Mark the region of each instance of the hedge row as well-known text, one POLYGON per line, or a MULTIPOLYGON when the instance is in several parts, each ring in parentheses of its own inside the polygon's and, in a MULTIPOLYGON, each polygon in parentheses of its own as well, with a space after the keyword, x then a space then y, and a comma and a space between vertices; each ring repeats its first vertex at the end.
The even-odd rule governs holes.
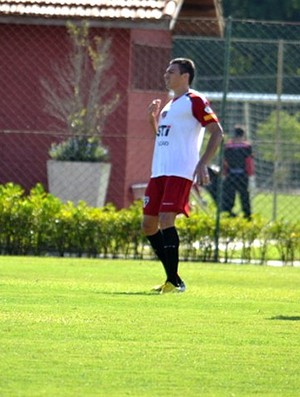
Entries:
MULTIPOLYGON (((27 195, 19 185, 9 183, 0 187, 0 253, 4 255, 43 255, 50 254, 63 256, 67 255, 95 257, 109 257, 140 258, 152 256, 152 252, 149 248, 140 228, 142 217, 141 203, 137 201, 130 208, 118 210, 110 204, 102 208, 89 207, 83 201, 76 205, 70 202, 64 204, 57 198, 45 191, 42 185, 37 184, 27 195)), ((220 256, 226 262, 232 259, 237 258, 247 261, 257 258, 261 264, 271 257, 279 259, 285 263, 292 263, 300 257, 300 225, 283 222, 269 223, 255 216, 251 222, 241 218, 229 218, 222 215, 220 225, 220 256)), ((189 219, 182 217, 178 218, 177 225, 181 241, 180 256, 185 260, 211 261, 214 257, 215 216, 199 211, 194 211, 189 219)))

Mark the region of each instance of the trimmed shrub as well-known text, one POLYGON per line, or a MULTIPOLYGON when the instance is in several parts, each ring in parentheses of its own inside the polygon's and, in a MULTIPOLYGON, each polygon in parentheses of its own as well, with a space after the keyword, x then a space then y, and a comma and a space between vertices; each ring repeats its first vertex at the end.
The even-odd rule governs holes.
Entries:
MULTIPOLYGON (((82 200, 77 206, 71 202, 63 203, 57 198, 45 191, 42 185, 38 184, 26 195, 22 187, 9 183, 0 186, 0 253, 6 255, 41 255, 50 254, 63 256, 67 255, 95 257, 106 257, 143 258, 147 249, 147 253, 152 252, 146 239, 141 232, 142 212, 142 202, 138 200, 126 209, 117 210, 112 204, 99 208, 90 207, 82 200)), ((300 257, 300 225, 281 221, 268 223, 257 215, 250 221, 240 217, 231 218, 223 214, 220 219, 219 255, 226 262, 237 258, 248 262, 253 259, 260 260, 261 265, 268 259, 278 259, 285 263, 293 264, 296 259, 300 257)), ((215 225, 214 210, 210 213, 194 210, 189 218, 182 216, 177 218, 176 224, 180 238, 180 255, 183 260, 213 261, 215 246, 215 225)))

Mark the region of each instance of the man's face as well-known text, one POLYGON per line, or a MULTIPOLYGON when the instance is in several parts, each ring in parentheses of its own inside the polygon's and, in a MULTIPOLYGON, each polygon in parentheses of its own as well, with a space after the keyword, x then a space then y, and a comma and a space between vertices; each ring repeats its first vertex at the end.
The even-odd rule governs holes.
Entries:
POLYGON ((168 66, 164 75, 165 85, 166 83, 166 88, 170 90, 175 90, 183 86, 184 85, 186 85, 188 73, 180 74, 180 69, 178 64, 172 64, 168 66))

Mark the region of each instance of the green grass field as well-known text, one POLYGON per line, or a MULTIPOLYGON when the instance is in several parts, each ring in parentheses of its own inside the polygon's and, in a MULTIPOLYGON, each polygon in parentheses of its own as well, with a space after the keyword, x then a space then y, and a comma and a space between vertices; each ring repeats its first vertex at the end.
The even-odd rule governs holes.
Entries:
MULTIPOLYGON (((300 206, 300 194, 278 194, 276 204, 276 219, 279 220, 283 219, 287 221, 294 222, 300 222, 300 215, 298 209, 300 206)), ((256 195, 253 200, 253 213, 259 214, 266 219, 273 219, 274 205, 274 197, 272 193, 262 193, 256 195)))
POLYGON ((181 272, 188 287, 187 293, 172 295, 156 295, 150 292, 151 286, 163 281, 163 272, 158 262, 48 258, 0 257, 1 340, 0 357, 0 397, 26 396, 77 397, 97 396, 114 397, 133 396, 140 397, 167 396, 184 397, 214 396, 299 396, 300 382, 300 268, 289 267, 275 268, 264 266, 181 263, 181 272))
MULTIPOLYGON (((300 222, 300 213, 298 209, 300 208, 300 194, 278 194, 276 202, 276 220, 283 220, 291 222, 300 222)), ((252 206, 252 210, 253 214, 259 215, 267 220, 273 220, 274 208, 275 203, 274 200, 274 196, 272 193, 265 192, 261 193, 257 193, 251 200, 252 206)), ((236 196, 235 205, 233 211, 238 214, 242 214, 239 195, 236 196)), ((208 193, 204 191, 203 196, 208 203, 212 203, 212 200, 208 193)))

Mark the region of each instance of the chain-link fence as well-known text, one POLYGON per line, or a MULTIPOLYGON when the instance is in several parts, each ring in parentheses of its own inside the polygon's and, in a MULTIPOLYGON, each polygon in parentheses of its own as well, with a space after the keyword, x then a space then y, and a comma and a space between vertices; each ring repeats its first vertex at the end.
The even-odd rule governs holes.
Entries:
MULTIPOLYGON (((109 147, 112 166, 110 170, 108 191, 103 201, 115 203, 118 207, 125 207, 142 194, 143 188, 149 177, 153 142, 153 136, 147 122, 147 104, 156 96, 164 97, 163 73, 170 57, 184 56, 192 58, 196 62, 197 72, 194 87, 205 94, 220 117, 228 139, 236 124, 243 125, 252 144, 255 161, 255 175, 250 184, 252 212, 260 214, 269 219, 281 219, 294 220, 298 217, 300 182, 300 25, 249 21, 225 21, 223 37, 211 37, 211 30, 218 22, 214 20, 180 20, 170 41, 170 32, 138 30, 91 28, 91 34, 111 38, 110 58, 112 63, 103 78, 114 77, 114 83, 105 95, 109 97, 112 91, 119 94, 119 103, 113 113, 108 116, 102 130, 103 143, 109 147)), ((70 131, 46 112, 41 82, 67 66, 71 49, 66 26, 0 24, 0 87, 0 183, 13 182, 20 184, 27 190, 39 182, 49 189, 47 166, 51 144, 70 138, 70 131)), ((237 199, 233 211, 238 213, 242 210, 237 199)), ((80 180, 80 185, 89 178, 85 175, 80 180)), ((216 157, 215 163, 220 166, 220 160, 216 157)))
MULTIPOLYGON (((299 93, 300 79, 300 25, 249 21, 235 21, 227 20, 223 38, 208 38, 187 36, 182 32, 178 32, 173 41, 173 55, 190 57, 195 60, 198 72, 195 87, 206 94, 217 112, 221 116, 227 139, 232 138, 235 125, 243 126, 252 144, 255 161, 255 176, 250 178, 249 184, 252 212, 260 214, 270 220, 278 219, 295 220, 298 216, 300 185, 300 97, 299 93)), ((198 29, 199 36, 205 32, 207 26, 200 21, 193 21, 194 30, 198 29)), ((227 184, 224 178, 223 189, 223 206, 227 198, 227 184)), ((241 212, 241 205, 237 197, 234 212, 241 212)), ((217 165, 224 165, 217 158, 217 165)))
MULTIPOLYGON (((154 95, 164 96, 163 72, 171 54, 170 32, 134 31, 123 29, 90 28, 89 35, 97 42, 98 38, 109 39, 111 43, 108 50, 108 67, 102 72, 102 77, 97 94, 103 106, 100 116, 102 145, 108 148, 111 166, 104 177, 97 177, 102 186, 109 170, 108 187, 106 193, 100 193, 100 199, 89 200, 87 186, 93 185, 94 190, 101 190, 91 180, 89 171, 81 171, 78 162, 76 166, 75 187, 71 186, 70 172, 65 177, 62 170, 54 171, 48 162, 50 158, 49 151, 53 143, 68 142, 69 146, 67 156, 71 161, 82 158, 75 147, 78 142, 71 139, 78 138, 83 131, 87 151, 93 137, 84 127, 90 124, 88 109, 94 108, 89 104, 95 99, 90 94, 95 87, 93 76, 95 61, 94 55, 89 47, 86 55, 88 59, 78 59, 78 48, 74 50, 74 41, 65 26, 59 26, 1 23, 0 28, 0 84, 1 88, 0 103, 0 183, 13 182, 22 185, 27 192, 38 183, 42 183, 44 187, 65 200, 73 200, 83 199, 93 206, 111 202, 119 208, 127 207, 135 198, 140 196, 141 191, 133 188, 147 182, 150 172, 152 148, 154 136, 147 122, 147 108, 154 95), (113 112, 107 112, 106 103, 117 96, 117 103, 113 112), (56 118, 52 106, 56 104, 57 114, 62 115, 69 111, 64 120, 56 118), (63 193, 67 190, 75 192, 79 188, 80 192, 68 197, 63 193), (52 183, 50 177, 55 174, 59 176, 58 180, 52 183), (86 74, 82 82, 78 77, 81 72, 86 74), (156 73, 153 74, 151 65, 155 62, 156 73), (51 96, 51 86, 56 94, 51 96), (76 58, 72 65, 72 56, 76 58), (49 102, 53 111, 49 111, 49 102), (44 81, 48 88, 46 93, 44 81)), ((65 162, 67 169, 72 166, 65 162)), ((98 124, 95 133, 98 137, 98 124)))

